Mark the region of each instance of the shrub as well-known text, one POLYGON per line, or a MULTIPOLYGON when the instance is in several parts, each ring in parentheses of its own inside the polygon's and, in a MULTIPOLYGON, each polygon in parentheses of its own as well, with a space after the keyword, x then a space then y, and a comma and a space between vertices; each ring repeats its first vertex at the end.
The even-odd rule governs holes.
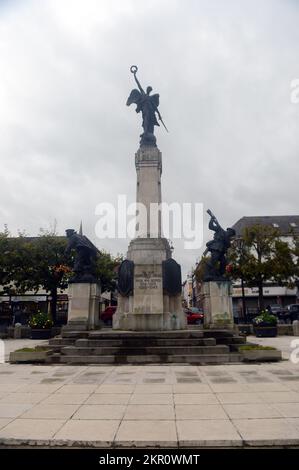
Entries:
POLYGON ((49 315, 46 313, 39 311, 37 313, 32 315, 30 318, 29 322, 29 326, 34 329, 48 329, 52 327, 53 326, 53 322, 49 315))
POLYGON ((252 322, 255 327, 269 327, 269 326, 273 327, 277 326, 277 319, 275 315, 269 313, 269 312, 265 310, 261 312, 257 317, 253 318, 252 322))

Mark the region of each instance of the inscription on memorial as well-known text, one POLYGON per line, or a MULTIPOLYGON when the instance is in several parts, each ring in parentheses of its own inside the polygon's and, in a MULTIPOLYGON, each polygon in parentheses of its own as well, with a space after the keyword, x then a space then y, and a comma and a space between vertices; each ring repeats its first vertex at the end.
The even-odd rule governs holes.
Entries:
POLYGON ((162 279, 153 272, 145 272, 147 273, 143 273, 137 274, 135 276, 135 288, 139 289, 150 290, 154 289, 153 290, 161 288, 162 279))

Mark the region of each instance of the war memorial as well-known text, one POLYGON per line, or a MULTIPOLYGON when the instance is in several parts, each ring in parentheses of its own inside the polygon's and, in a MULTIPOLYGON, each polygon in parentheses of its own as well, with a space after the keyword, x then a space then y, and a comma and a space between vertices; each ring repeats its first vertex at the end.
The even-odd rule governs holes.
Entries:
POLYGON ((182 305, 181 290, 181 267, 173 258, 169 242, 163 235, 163 221, 159 208, 162 202, 162 153, 157 146, 154 129, 161 124, 166 128, 159 110, 159 94, 153 94, 150 85, 144 90, 137 77, 138 68, 134 65, 130 69, 137 86, 130 94, 127 100, 127 106, 135 104, 137 113, 141 113, 143 132, 140 137, 140 145, 135 155, 137 208, 142 207, 136 218, 136 237, 130 242, 125 260, 121 263, 118 273, 118 306, 113 318, 113 331, 101 330, 98 316, 101 288, 95 277, 93 262, 97 248, 85 237, 68 228, 67 235, 69 242, 67 250, 76 250, 74 274, 70 282, 68 323, 62 330, 62 335, 49 341, 54 352, 52 361, 64 363, 195 363, 199 364, 236 362, 240 360, 237 345, 244 342, 244 338, 234 334, 231 289, 231 283, 226 274, 226 252, 234 235, 234 229, 224 230, 213 213, 209 210, 210 220, 209 227, 214 233, 214 239, 207 243, 206 253, 210 253, 204 275, 204 329, 188 329, 182 305))

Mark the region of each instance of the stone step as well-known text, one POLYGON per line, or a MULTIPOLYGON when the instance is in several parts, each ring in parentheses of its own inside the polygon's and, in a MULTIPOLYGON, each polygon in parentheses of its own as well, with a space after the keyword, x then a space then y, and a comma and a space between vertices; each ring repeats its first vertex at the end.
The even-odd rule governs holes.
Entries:
POLYGON ((57 337, 49 339, 49 345, 52 346, 65 346, 73 344, 76 339, 72 338, 66 338, 57 337))
POLYGON ((203 337, 207 338, 209 337, 220 338, 231 337, 235 336, 235 334, 234 330, 216 329, 203 329, 202 331, 203 333, 203 337))
POLYGON ((97 340, 99 339, 77 339, 74 344, 78 347, 115 347, 119 346, 136 347, 163 346, 212 346, 216 345, 216 340, 213 338, 205 338, 207 339, 199 338, 173 339, 150 338, 146 338, 142 339, 138 338, 107 339, 106 339, 97 340))
POLYGON ((225 345, 217 345, 215 346, 194 346, 190 347, 182 346, 165 346, 167 347, 159 346, 146 346, 141 348, 137 347, 119 347, 115 348, 111 347, 83 347, 69 346, 61 348, 61 354, 66 355, 103 355, 101 356, 114 355, 120 356, 129 355, 172 355, 179 354, 177 355, 191 354, 195 355, 216 354, 229 354, 229 347, 225 345))
POLYGON ((225 344, 229 345, 234 344, 242 344, 246 343, 246 338, 243 336, 235 336, 231 337, 219 337, 215 338, 217 342, 217 344, 225 344))
POLYGON ((114 330, 106 331, 108 330, 102 331, 100 330, 90 331, 88 335, 88 339, 109 339, 114 340, 126 338, 138 338, 143 340, 147 338, 164 339, 174 339, 197 338, 203 338, 203 332, 202 328, 197 330, 186 330, 164 331, 118 331, 114 330))
POLYGON ((110 355, 104 356, 89 356, 67 355, 63 355, 60 359, 61 363, 72 364, 142 364, 149 363, 153 364, 158 363, 171 363, 175 364, 178 363, 197 364, 201 365, 208 364, 217 364, 236 363, 241 362, 242 358, 240 354, 213 354, 195 355, 189 354, 191 355, 167 355, 163 356, 157 355, 141 355, 133 356, 135 355, 119 356, 110 355))

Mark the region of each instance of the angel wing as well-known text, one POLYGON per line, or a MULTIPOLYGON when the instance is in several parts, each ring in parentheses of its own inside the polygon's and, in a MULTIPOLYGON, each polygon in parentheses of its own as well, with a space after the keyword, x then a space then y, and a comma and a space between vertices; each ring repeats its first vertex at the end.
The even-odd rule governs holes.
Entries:
POLYGON ((156 108, 158 108, 159 104, 159 94, 153 94, 155 95, 151 95, 150 98, 152 105, 156 108))

